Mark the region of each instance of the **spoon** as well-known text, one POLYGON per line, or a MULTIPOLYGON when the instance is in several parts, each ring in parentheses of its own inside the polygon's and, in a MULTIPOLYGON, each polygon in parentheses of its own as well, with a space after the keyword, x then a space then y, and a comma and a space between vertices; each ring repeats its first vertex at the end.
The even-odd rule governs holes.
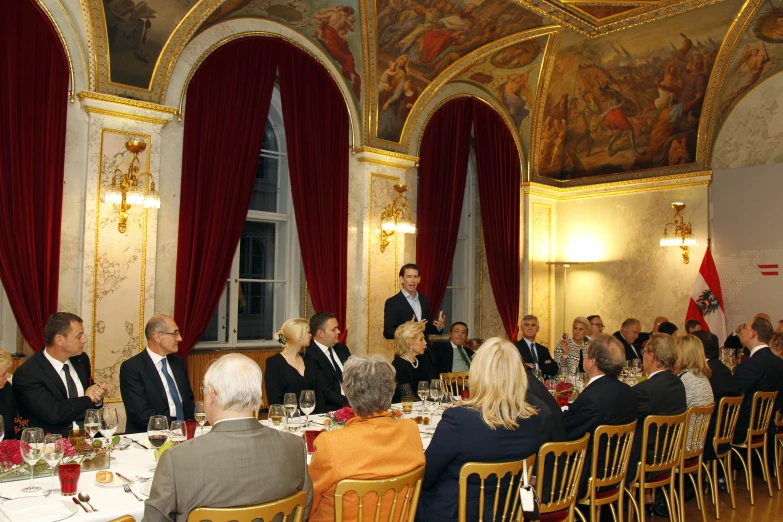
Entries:
POLYGON ((79 492, 78 495, 78 499, 83 502, 87 503, 88 506, 94 511, 99 511, 91 505, 89 501, 90 501, 90 495, 85 492, 79 492))

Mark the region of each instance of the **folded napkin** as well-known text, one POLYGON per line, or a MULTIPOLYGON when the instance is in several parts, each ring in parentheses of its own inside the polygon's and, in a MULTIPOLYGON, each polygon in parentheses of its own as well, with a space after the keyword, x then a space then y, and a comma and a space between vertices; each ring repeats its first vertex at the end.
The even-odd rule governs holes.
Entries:
POLYGON ((22 498, 3 502, 0 506, 0 522, 51 522, 63 519, 71 516, 78 507, 68 498, 67 500, 57 498, 51 499, 39 497, 22 498))

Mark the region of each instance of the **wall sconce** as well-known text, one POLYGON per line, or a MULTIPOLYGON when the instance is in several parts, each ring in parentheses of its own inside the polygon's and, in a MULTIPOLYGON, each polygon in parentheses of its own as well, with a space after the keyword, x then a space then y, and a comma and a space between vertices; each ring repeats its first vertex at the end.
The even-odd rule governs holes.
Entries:
POLYGON ((675 202, 670 205, 675 210, 673 221, 665 225, 664 232, 660 240, 660 246, 667 246, 680 247, 685 265, 689 263, 689 247, 697 244, 696 239, 692 237, 692 229, 690 221, 686 223, 680 213, 685 208, 685 204, 681 202, 675 202), (672 234, 669 236, 669 227, 672 227, 672 234))
POLYGON ((139 174, 140 166, 138 154, 146 149, 146 143, 139 140, 130 140, 124 144, 127 150, 134 154, 127 173, 123 173, 119 168, 115 169, 111 184, 103 193, 102 201, 106 203, 119 204, 119 218, 118 229, 120 233, 125 233, 127 229, 128 212, 132 205, 141 205, 145 208, 160 209, 160 198, 155 189, 155 183, 151 174, 147 172, 139 174), (143 179, 143 191, 141 185, 143 179))
POLYGON ((397 193, 395 199, 381 211, 381 239, 380 250, 383 254, 390 242, 388 238, 396 232, 403 234, 416 232, 416 227, 412 219, 410 210, 407 204, 407 199, 403 194, 410 188, 406 185, 395 184, 394 189, 397 193))

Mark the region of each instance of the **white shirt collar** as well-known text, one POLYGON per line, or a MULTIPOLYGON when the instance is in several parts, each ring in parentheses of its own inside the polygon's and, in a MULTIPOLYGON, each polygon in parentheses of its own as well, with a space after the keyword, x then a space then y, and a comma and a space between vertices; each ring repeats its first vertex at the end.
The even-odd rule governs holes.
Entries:
POLYGON ((313 342, 317 345, 316 346, 320 348, 320 349, 324 354, 328 356, 329 355, 328 353, 329 347, 327 347, 324 345, 323 345, 314 339, 313 338, 313 342))
POLYGON ((588 386, 594 382, 595 381, 605 376, 606 375, 602 373, 600 374, 595 376, 589 379, 587 386, 588 386))
POLYGON ((60 374, 65 364, 62 362, 52 357, 44 347, 44 354, 47 359, 52 365, 57 373, 60 374))
POLYGON ((418 297, 418 291, 414 291, 414 292, 415 293, 411 294, 406 291, 407 290, 401 289, 401 291, 405 297, 409 299, 416 300, 418 297))
POLYGON ((653 372, 647 376, 647 378, 648 380, 653 377, 653 376, 667 370, 662 369, 653 372))
POLYGON ((146 350, 152 360, 154 365, 158 367, 161 361, 167 357, 161 356, 159 355, 154 352, 148 347, 147 346, 146 350))
POLYGON ((755 353, 761 349, 765 348, 769 348, 769 346, 765 344, 763 344, 753 348, 750 352, 750 357, 752 357, 755 353))
POLYGON ((244 420, 251 419, 256 420, 252 418, 254 417, 233 417, 231 418, 227 418, 216 421, 213 423, 211 423, 212 428, 213 427, 223 422, 231 421, 244 420))

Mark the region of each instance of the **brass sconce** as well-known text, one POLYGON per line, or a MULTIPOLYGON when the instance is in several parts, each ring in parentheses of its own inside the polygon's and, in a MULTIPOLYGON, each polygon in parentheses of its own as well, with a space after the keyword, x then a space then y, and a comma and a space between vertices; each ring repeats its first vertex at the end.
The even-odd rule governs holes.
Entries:
POLYGON ((118 229, 120 233, 125 233, 127 229, 128 212, 132 205, 141 205, 145 208, 160 209, 160 198, 155 189, 155 183, 151 174, 147 172, 139 174, 140 166, 138 155, 146 149, 147 144, 139 140, 130 140, 124 144, 127 150, 134 154, 127 173, 123 173, 119 168, 115 169, 111 184, 103 193, 102 201, 119 205, 119 218, 118 229))
POLYGON ((395 199, 381 211, 381 239, 380 250, 383 254, 390 242, 388 238, 396 232, 403 234, 416 232, 416 227, 412 219, 410 210, 407 204, 407 199, 403 194, 410 188, 406 185, 395 184, 394 189, 397 193, 395 199))
POLYGON ((675 210, 673 221, 665 225, 664 232, 660 240, 660 246, 669 246, 678 247, 682 250, 683 262, 689 264, 689 247, 697 244, 696 239, 692 237, 692 228, 690 222, 685 222, 680 213, 685 207, 685 204, 681 202, 675 202, 670 205, 675 210), (672 227, 672 234, 669 236, 669 227, 672 227))

